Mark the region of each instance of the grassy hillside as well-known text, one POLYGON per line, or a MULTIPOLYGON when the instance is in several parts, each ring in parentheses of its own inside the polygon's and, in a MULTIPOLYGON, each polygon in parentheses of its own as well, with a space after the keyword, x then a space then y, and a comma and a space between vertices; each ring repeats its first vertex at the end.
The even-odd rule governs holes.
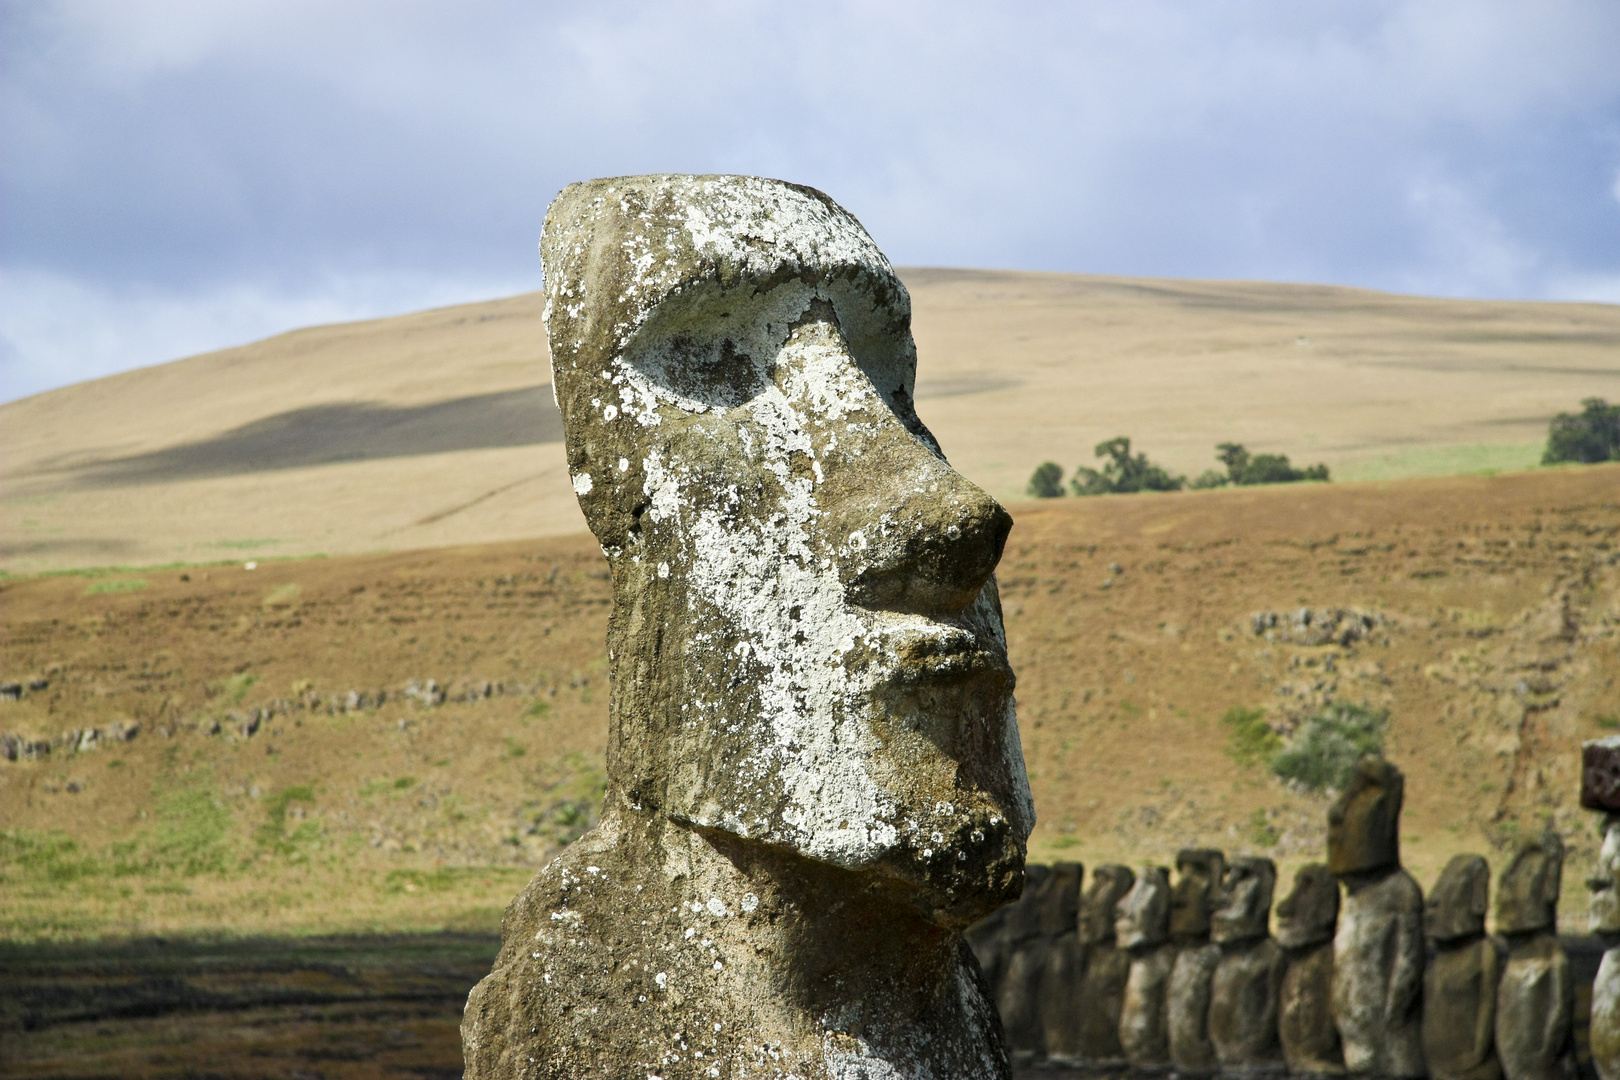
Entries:
MULTIPOLYGON (((528 874, 590 822, 600 790, 605 724, 606 567, 588 538, 576 536, 400 553, 17 577, 0 581, 0 680, 35 687, 0 703, 0 729, 19 761, 0 760, 0 937, 146 932, 488 928, 528 874)), ((1247 708, 1281 731, 1331 700, 1389 709, 1388 753, 1408 772, 1405 853, 1426 886, 1454 851, 1496 852, 1549 821, 1569 837, 1564 908, 1575 919, 1597 839, 1589 815, 1575 808, 1577 744, 1620 723, 1620 465, 1499 476, 1280 487, 1023 504, 999 574, 1019 692, 1021 730, 1041 821, 1032 843, 1034 857, 1161 862, 1186 843, 1268 853, 1289 865, 1320 854, 1327 795, 1293 790, 1259 763, 1247 764, 1223 715, 1247 708), (1347 644, 1316 644, 1290 620, 1298 608, 1354 613, 1367 631, 1347 644)))

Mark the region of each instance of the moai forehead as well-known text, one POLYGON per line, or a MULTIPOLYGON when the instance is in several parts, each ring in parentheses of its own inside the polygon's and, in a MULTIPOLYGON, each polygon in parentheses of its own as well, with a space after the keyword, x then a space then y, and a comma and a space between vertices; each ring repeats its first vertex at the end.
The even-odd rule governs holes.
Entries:
POLYGON ((1335 933, 1340 901, 1339 882, 1326 865, 1312 863, 1301 867, 1296 873, 1291 891, 1277 906, 1276 940, 1286 948, 1305 948, 1331 940, 1335 933))
POLYGON ((1237 942, 1268 936, 1270 914, 1276 879, 1276 866, 1270 858, 1245 856, 1235 858, 1224 873, 1219 891, 1219 904, 1211 919, 1211 939, 1218 943, 1237 942))
POLYGON ((1540 837, 1523 843, 1503 870, 1498 883, 1496 931, 1506 934, 1550 931, 1556 927, 1556 909, 1561 890, 1563 844, 1559 835, 1549 830, 1540 837))
POLYGON ((1604 821, 1604 834, 1594 874, 1588 881, 1591 897, 1589 915, 1589 927, 1593 933, 1620 933, 1620 813, 1609 813, 1604 821))
POLYGON ((959 924, 1016 895, 1033 812, 1019 746, 994 571, 1011 521, 1004 509, 952 469, 912 407, 916 358, 906 291, 863 227, 821 192, 777 181, 731 176, 640 176, 571 185, 550 206, 542 242, 553 375, 575 491, 613 569, 609 774, 614 796, 696 828, 716 830, 850 869, 880 868, 937 918, 959 924))
POLYGON ((1397 767, 1375 754, 1366 754, 1358 761, 1349 784, 1329 810, 1328 829, 1329 868, 1335 875, 1344 876, 1394 868, 1399 865, 1399 822, 1404 793, 1404 776, 1397 767))
POLYGON ((1135 873, 1126 866, 1114 864, 1104 864, 1093 869, 1091 884, 1082 897, 1079 918, 1079 931, 1082 945, 1107 945, 1115 942, 1115 924, 1118 904, 1131 890, 1135 883, 1135 873))
POLYGON ((1128 949, 1137 949, 1161 944, 1169 940, 1169 923, 1171 892, 1168 871, 1165 867, 1144 866, 1131 889, 1117 904, 1115 933, 1118 946, 1128 949))
POLYGON ((1225 866, 1224 854, 1216 849, 1189 849, 1178 851, 1175 862, 1177 876, 1171 901, 1170 932, 1177 940, 1190 941, 1207 937, 1210 930, 1210 917, 1225 866))
POLYGON ((1485 931, 1490 876, 1489 864, 1481 855, 1461 854, 1450 859, 1426 900, 1424 917, 1425 931, 1428 937, 1440 943, 1481 936, 1485 931))

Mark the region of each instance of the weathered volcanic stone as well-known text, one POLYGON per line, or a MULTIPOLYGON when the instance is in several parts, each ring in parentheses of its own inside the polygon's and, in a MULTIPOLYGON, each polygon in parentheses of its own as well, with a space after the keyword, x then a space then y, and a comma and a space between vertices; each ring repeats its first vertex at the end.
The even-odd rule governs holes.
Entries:
POLYGON ((1340 901, 1339 883, 1324 864, 1309 864, 1297 870, 1292 890, 1277 907, 1277 941, 1284 951, 1287 962, 1279 992, 1278 1033, 1287 1067, 1293 1074, 1332 1074, 1344 1072, 1340 1042, 1332 1011, 1333 946, 1340 901))
POLYGON ((1569 961, 1556 936, 1556 908, 1561 889, 1563 846, 1558 834, 1549 832, 1520 846, 1498 880, 1496 930, 1507 938, 1508 954, 1498 986, 1495 1024, 1497 1053, 1507 1080, 1566 1080, 1574 1075, 1574 986, 1569 961))
POLYGON ((1346 888, 1334 944, 1333 1013, 1341 1038, 1345 1064, 1350 1072, 1392 1077, 1422 1077, 1427 1073, 1422 1048, 1421 1015, 1425 945, 1423 937, 1423 899, 1420 887, 1399 865, 1398 827, 1405 781, 1399 770, 1376 755, 1365 755, 1357 764, 1350 783, 1329 811, 1329 866, 1346 888))
POLYGON ((1008 909, 1004 932, 1007 961, 995 997, 1008 1048, 1017 1059, 1027 1060, 1044 1055, 1044 1042, 1039 1013, 1039 993, 1046 952, 1041 923, 1042 890, 1050 875, 1050 868, 1041 864, 1030 864, 1026 869, 1026 886, 1019 900, 1008 909))
POLYGON ((1162 867, 1144 866, 1131 891, 1118 904, 1116 926, 1117 941, 1131 956, 1119 1026, 1119 1037, 1126 1059, 1134 1068, 1157 1068, 1170 1066, 1168 1000, 1169 986, 1176 950, 1169 938, 1169 914, 1171 893, 1167 869, 1162 867))
POLYGON ((1602 1080, 1620 1080, 1620 814, 1609 814, 1604 823, 1604 836, 1595 873, 1587 883, 1592 892, 1589 927, 1607 945, 1593 987, 1588 1041, 1594 1066, 1602 1080))
POLYGON ((1120 901, 1134 888, 1135 875, 1128 867, 1107 863, 1093 870, 1092 882, 1083 895, 1079 915, 1079 941, 1084 953, 1084 968, 1079 998, 1075 1061, 1099 1068, 1121 1066, 1125 1060, 1119 1032, 1125 992, 1130 969, 1130 953, 1118 945, 1116 933, 1116 911, 1120 901))
POLYGON ((508 908, 495 970, 471 993, 462 1026, 467 1077, 1007 1077, 1009 1067, 998 1018, 960 931, 1022 891, 1025 840, 1032 823, 993 572, 1011 521, 1004 509, 952 470, 912 408, 915 356, 906 289, 857 221, 813 189, 746 177, 645 176, 569 186, 550 206, 541 240, 553 374, 573 485, 610 564, 608 788, 600 824, 541 871, 508 908))
POLYGON ((1584 808, 1609 812, 1620 812, 1620 736, 1613 736, 1583 743, 1583 758, 1581 802, 1584 808))
POLYGON ((1269 858, 1239 857, 1226 870, 1220 891, 1222 903, 1212 917, 1211 936, 1221 955, 1212 980, 1208 1028, 1222 1070, 1245 1072, 1280 1070, 1284 1064, 1278 1036, 1278 1003, 1287 957, 1269 932, 1269 918, 1276 877, 1275 865, 1269 858))
POLYGON ((1077 862, 1054 863, 1041 892, 1041 929, 1046 948, 1046 958, 1038 994, 1040 1020, 1046 1056, 1058 1062, 1074 1061, 1078 1056, 1080 1047, 1079 1011, 1084 971, 1084 951, 1078 936, 1078 911, 1084 868, 1077 862))
POLYGON ((1497 984, 1502 967, 1498 944, 1485 934, 1490 872, 1485 858, 1465 854, 1452 857, 1426 901, 1424 919, 1426 933, 1434 948, 1425 972, 1422 1034, 1427 1064, 1434 1080, 1497 1080, 1503 1074, 1494 1047, 1497 984))
POLYGON ((1212 978, 1220 959, 1220 949, 1209 941, 1214 898, 1224 871, 1224 854, 1216 849, 1182 849, 1176 856, 1177 878, 1171 901, 1170 933, 1177 950, 1169 987, 1168 1016, 1171 1061, 1179 1073, 1190 1074, 1213 1071, 1219 1063, 1208 1030, 1212 978))

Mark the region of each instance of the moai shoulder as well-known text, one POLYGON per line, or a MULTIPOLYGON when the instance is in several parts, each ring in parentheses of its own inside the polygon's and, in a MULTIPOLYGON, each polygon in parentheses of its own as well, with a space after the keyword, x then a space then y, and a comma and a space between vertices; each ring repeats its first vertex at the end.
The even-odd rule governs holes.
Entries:
POLYGON ((1333 1009, 1348 1071, 1412 1079, 1426 1074, 1421 1031, 1422 986, 1425 955, 1422 890, 1399 863, 1399 822, 1405 782, 1400 770, 1377 755, 1368 754, 1357 763, 1348 786, 1329 810, 1329 867, 1346 888, 1334 944, 1333 1009))
POLYGON ((1032 807, 1020 753, 994 571, 1011 522, 1005 510, 953 470, 913 408, 916 356, 906 289, 860 224, 827 196, 806 187, 749 177, 660 175, 592 181, 567 187, 549 207, 541 243, 553 377, 573 487, 612 569, 608 781, 601 824, 541 871, 509 908, 495 970, 471 994, 461 1027, 468 1078, 624 1076, 1008 1076, 999 1019, 960 932, 1020 893, 1032 807))
POLYGON ((1507 939, 1508 953, 1498 987, 1496 1018, 1496 1047, 1507 1080, 1566 1080, 1574 1075, 1573 1044, 1574 985, 1569 960, 1557 938, 1556 909, 1561 890, 1563 843, 1557 834, 1550 831, 1520 845, 1501 874, 1497 890, 1496 931, 1507 939))
POLYGON ((1248 1072, 1278 1068, 1283 1064, 1279 1035, 1278 1010, 1281 985, 1287 961, 1282 949, 1270 933, 1270 914, 1276 879, 1276 866, 1269 858, 1237 857, 1227 867, 1220 890, 1221 903, 1212 916, 1211 937, 1221 954, 1211 985, 1209 1032, 1222 1070, 1248 1072))
POLYGON ((1491 869, 1483 856, 1463 854, 1451 858, 1427 899, 1424 916, 1425 931, 1434 951, 1426 971, 1423 1013, 1424 1051, 1433 1080, 1498 1080, 1503 1073, 1495 1051, 1495 1011, 1502 963, 1499 944, 1485 933, 1491 869))
POLYGON ((1277 941, 1286 958, 1278 1005, 1278 1036, 1289 1072, 1301 1075, 1331 1075, 1344 1072, 1340 1041, 1332 1010, 1333 949, 1340 904, 1340 884, 1324 864, 1308 864, 1297 871, 1291 891, 1277 906, 1277 941))

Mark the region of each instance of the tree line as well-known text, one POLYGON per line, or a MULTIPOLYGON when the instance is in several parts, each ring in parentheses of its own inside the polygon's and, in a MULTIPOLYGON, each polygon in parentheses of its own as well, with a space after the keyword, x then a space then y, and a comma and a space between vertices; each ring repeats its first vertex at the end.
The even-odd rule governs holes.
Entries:
MULTIPOLYGON (((1220 443, 1215 454, 1226 470, 1209 469, 1190 482, 1184 475, 1174 475, 1139 451, 1132 455, 1130 437, 1119 436, 1095 445, 1095 457, 1106 460, 1100 469, 1080 465, 1068 481, 1067 490, 1077 496, 1215 488, 1230 485, 1246 485, 1329 480, 1329 468, 1322 463, 1301 469, 1293 466, 1285 454, 1252 454, 1240 443, 1220 443)), ((1064 496, 1063 468, 1050 460, 1037 468, 1029 481, 1026 492, 1037 499, 1064 496)))

